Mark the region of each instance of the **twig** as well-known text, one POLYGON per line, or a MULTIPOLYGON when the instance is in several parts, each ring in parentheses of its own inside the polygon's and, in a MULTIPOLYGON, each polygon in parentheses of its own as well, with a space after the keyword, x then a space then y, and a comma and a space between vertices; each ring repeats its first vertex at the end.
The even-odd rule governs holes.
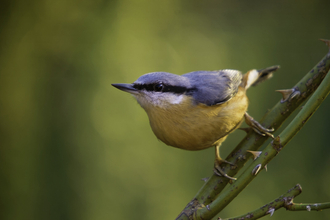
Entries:
POLYGON ((291 211, 310 211, 312 210, 319 211, 330 208, 330 203, 317 203, 313 204, 299 203, 293 203, 293 199, 297 196, 302 192, 302 188, 298 183, 296 186, 289 190, 289 191, 278 198, 267 204, 251 212, 247 213, 243 215, 232 218, 228 218, 224 219, 218 218, 218 220, 253 220, 258 219, 264 216, 268 215, 272 216, 276 210, 283 207, 291 211))
POLYGON ((320 211, 324 209, 329 209, 330 207, 330 202, 325 203, 294 203, 290 205, 286 205, 285 207, 287 210, 294 211, 320 211))
POLYGON ((292 200, 302 192, 302 188, 298 183, 297 185, 278 198, 267 204, 251 212, 247 213, 243 215, 232 218, 228 218, 224 219, 218 218, 220 220, 243 220, 247 219, 252 220, 257 219, 269 214, 271 215, 278 209, 284 207, 288 205, 292 205, 292 200))

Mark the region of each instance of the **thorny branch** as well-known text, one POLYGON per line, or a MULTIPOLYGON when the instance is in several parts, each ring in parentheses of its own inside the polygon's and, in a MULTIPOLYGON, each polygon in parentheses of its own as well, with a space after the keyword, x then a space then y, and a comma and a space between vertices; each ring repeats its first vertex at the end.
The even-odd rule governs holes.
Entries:
MULTIPOLYGON (((176 219, 210 219, 223 209, 233 199, 238 195, 255 176, 267 164, 283 147, 282 137, 278 136, 269 147, 265 149, 261 157, 263 159, 262 163, 254 161, 248 170, 255 175, 247 175, 245 171, 229 188, 231 189, 240 188, 240 190, 234 190, 230 192, 222 192, 228 182, 228 178, 218 177, 214 175, 208 180, 194 198, 185 208, 176 219), (269 155, 271 151, 273 155, 269 155)), ((283 94, 283 99, 276 104, 260 121, 264 127, 271 127, 278 129, 291 113, 301 105, 318 87, 326 75, 330 68, 330 50, 323 59, 291 89, 278 91, 283 94)), ((258 150, 268 137, 263 137, 256 135, 253 131, 249 131, 247 135, 225 160, 236 164, 235 170, 228 166, 224 166, 223 170, 231 176, 234 176, 245 164, 252 155, 247 150, 254 151, 258 150)), ((286 139, 286 144, 301 128, 316 109, 306 118, 304 123, 300 123, 296 128, 292 127, 290 133, 293 135, 286 139)), ((322 40, 329 46, 330 44, 328 40, 322 40)), ((306 104, 304 109, 313 107, 306 104)), ((286 137, 284 131, 282 136, 286 137)), ((322 99, 320 103, 324 100, 322 99)))
POLYGON ((283 207, 291 211, 312 211, 310 210, 320 211, 324 209, 330 208, 330 203, 317 203, 311 204, 293 203, 293 199, 297 196, 302 192, 302 188, 298 183, 297 185, 284 194, 280 196, 280 197, 265 205, 251 212, 247 213, 243 215, 232 218, 228 218, 224 219, 218 218, 218 220, 253 220, 258 219, 264 216, 268 215, 272 216, 276 210, 277 210, 283 207))

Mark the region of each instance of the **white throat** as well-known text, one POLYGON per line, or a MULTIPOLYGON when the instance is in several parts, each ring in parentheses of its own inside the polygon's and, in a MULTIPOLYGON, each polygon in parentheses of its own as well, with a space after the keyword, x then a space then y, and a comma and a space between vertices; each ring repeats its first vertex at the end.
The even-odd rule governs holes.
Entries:
POLYGON ((151 108, 153 107, 168 108, 172 106, 173 105, 177 105, 183 102, 185 98, 185 94, 176 94, 168 92, 164 93, 158 92, 144 92, 144 93, 133 95, 137 100, 140 105, 145 109, 151 108))

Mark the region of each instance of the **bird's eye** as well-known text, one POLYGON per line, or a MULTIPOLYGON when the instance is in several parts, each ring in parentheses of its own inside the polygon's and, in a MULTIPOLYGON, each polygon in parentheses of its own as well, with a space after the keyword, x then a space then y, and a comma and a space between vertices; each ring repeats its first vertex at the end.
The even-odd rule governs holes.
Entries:
POLYGON ((164 86, 162 83, 158 83, 154 85, 154 91, 159 92, 163 90, 164 86))

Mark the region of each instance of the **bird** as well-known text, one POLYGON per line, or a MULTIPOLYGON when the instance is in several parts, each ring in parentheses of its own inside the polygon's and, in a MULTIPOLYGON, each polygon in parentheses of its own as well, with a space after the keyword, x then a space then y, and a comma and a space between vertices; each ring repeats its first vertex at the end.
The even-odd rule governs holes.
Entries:
POLYGON ((220 157, 220 149, 221 144, 227 137, 231 133, 237 129, 245 119, 247 125, 260 135, 273 137, 272 133, 274 129, 264 127, 250 116, 247 112, 249 102, 246 93, 247 89, 258 84, 263 81, 269 79, 280 66, 277 65, 258 70, 254 68, 243 75, 241 71, 230 69, 226 69, 211 71, 196 71, 180 75, 164 72, 153 72, 142 75, 134 83, 128 84, 124 83, 112 84, 115 88, 129 93, 135 97, 137 101, 147 114, 153 132, 157 138, 167 145, 186 150, 195 151, 215 147, 215 161, 213 170, 216 175, 225 177, 232 180, 237 180, 225 173, 221 168, 221 163, 227 163, 234 165, 220 157))

